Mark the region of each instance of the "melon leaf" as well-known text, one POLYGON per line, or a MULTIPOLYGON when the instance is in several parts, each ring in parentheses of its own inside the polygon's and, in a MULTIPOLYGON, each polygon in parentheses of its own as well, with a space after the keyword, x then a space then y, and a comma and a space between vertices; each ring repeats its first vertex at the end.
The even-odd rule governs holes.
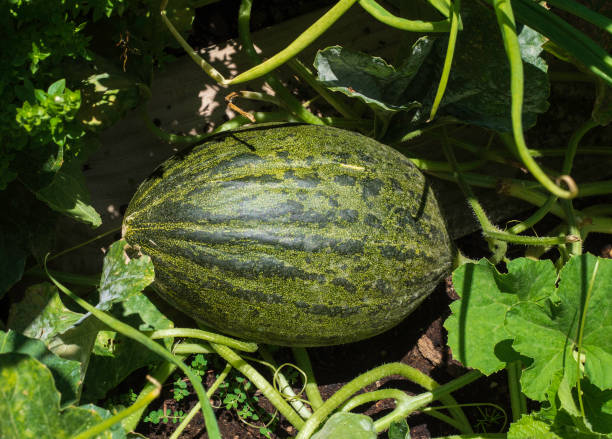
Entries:
POLYGON ((392 114, 398 111, 406 111, 421 105, 410 93, 411 82, 433 46, 434 38, 422 37, 413 46, 410 54, 406 59, 402 66, 397 69, 381 58, 354 51, 338 46, 332 46, 318 52, 315 58, 314 65, 318 73, 318 81, 333 91, 338 91, 361 100, 377 112, 385 114, 392 114))
POLYGON ((0 354, 7 353, 18 353, 25 354, 39 361, 49 368, 54 379, 56 385, 61 394, 61 400, 62 407, 77 401, 77 393, 80 377, 80 364, 75 361, 63 359, 50 352, 43 342, 39 340, 27 337, 12 330, 7 331, 9 332, 0 331, 0 354))
POLYGON ((36 197, 45 203, 54 210, 72 217, 77 220, 89 224, 93 227, 98 227, 101 223, 101 217, 91 205, 90 195, 85 185, 85 179, 81 171, 81 163, 77 160, 70 160, 63 164, 61 168, 55 174, 49 185, 35 191, 36 197))
POLYGON ((534 261, 523 257, 511 261, 508 265, 508 274, 500 274, 494 266, 484 259, 477 264, 467 264, 460 267, 453 272, 453 285, 462 299, 451 304, 452 315, 447 319, 444 325, 449 332, 448 341, 454 356, 466 366, 476 368, 486 374, 490 374, 505 367, 506 362, 519 358, 517 353, 511 348, 512 335, 504 325, 505 316, 512 306, 522 300, 538 301, 553 294, 556 274, 553 264, 549 261, 534 261))
POLYGON ((589 254, 572 257, 560 272, 560 280, 557 296, 558 301, 541 304, 530 302, 517 303, 507 314, 506 329, 514 335, 514 347, 522 354, 534 359, 534 363, 523 372, 521 383, 525 394, 534 399, 542 401, 554 374, 560 371, 575 381, 577 362, 575 357, 578 344, 578 332, 581 319, 585 319, 581 353, 584 361, 584 372, 592 384, 603 390, 612 388, 612 371, 609 366, 612 362, 612 340, 609 335, 612 330, 612 311, 610 307, 610 291, 612 291, 612 260, 598 258, 589 254))
POLYGON ((140 292, 154 280, 154 272, 153 265, 149 256, 143 255, 138 255, 134 257, 127 255, 131 247, 123 240, 119 240, 111 245, 104 259, 103 267, 99 290, 100 292, 100 300, 96 307, 102 310, 108 310, 115 303, 126 299, 135 294, 140 292))
MULTIPOLYGON (((29 438, 44 439, 57 439, 70 438, 79 433, 84 431, 101 422, 102 418, 93 411, 84 408, 70 407, 60 411, 60 394, 55 387, 52 374, 44 365, 28 355, 17 353, 0 354, 0 415, 0 429, 3 439, 25 439, 29 438)), ((112 439, 110 431, 106 431, 96 437, 102 439, 112 439)))

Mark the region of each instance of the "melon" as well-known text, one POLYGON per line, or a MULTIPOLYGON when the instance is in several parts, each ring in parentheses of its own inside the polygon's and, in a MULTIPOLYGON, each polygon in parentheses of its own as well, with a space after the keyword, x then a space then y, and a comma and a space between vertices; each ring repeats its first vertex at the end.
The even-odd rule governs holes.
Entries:
POLYGON ((156 290, 165 299, 190 317, 223 333, 258 342, 287 346, 318 346, 348 343, 376 335, 399 323, 414 310, 452 268, 452 244, 436 200, 422 173, 398 151, 360 134, 325 126, 287 124, 259 126, 217 135, 168 159, 140 185, 127 208, 122 229, 125 240, 153 259, 156 290))

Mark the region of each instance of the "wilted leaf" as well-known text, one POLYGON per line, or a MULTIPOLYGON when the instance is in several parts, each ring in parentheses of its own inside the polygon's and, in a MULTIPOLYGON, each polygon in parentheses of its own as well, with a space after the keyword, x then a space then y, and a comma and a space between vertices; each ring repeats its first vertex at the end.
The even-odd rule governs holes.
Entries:
POLYGON ((376 439, 377 435, 372 419, 364 415, 352 413, 339 412, 334 414, 328 419, 320 430, 312 436, 312 439, 376 439))
MULTIPOLYGON (((94 426, 102 421, 101 417, 94 412, 83 408, 69 407, 60 412, 60 393, 55 389, 52 374, 43 364, 27 355, 14 353, 0 354, 0 415, 0 429, 3 439, 67 439, 94 426)), ((100 439, 111 439, 111 433, 107 430, 96 437, 100 439)))
POLYGON ((77 399, 77 390, 79 385, 81 365, 77 362, 60 358, 49 351, 42 341, 30 338, 10 330, 7 332, 0 331, 0 354, 7 353, 19 353, 28 355, 44 364, 51 371, 56 385, 61 394, 62 406, 74 403, 77 399))
POLYGON ((100 300, 96 307, 102 310, 109 310, 112 304, 126 299, 135 294, 140 292, 154 280, 154 272, 153 265, 149 256, 145 255, 136 255, 132 254, 128 255, 130 248, 126 241, 122 239, 112 244, 104 260, 102 274, 100 284, 100 300))
POLYGON ((416 74, 432 48, 434 40, 428 37, 421 37, 413 46, 411 52, 398 69, 388 64, 381 58, 350 50, 337 46, 329 47, 317 53, 314 63, 318 73, 318 80, 325 86, 334 91, 339 91, 349 96, 358 98, 378 112, 389 113, 410 110, 420 105, 412 95, 410 86, 413 78, 416 74))

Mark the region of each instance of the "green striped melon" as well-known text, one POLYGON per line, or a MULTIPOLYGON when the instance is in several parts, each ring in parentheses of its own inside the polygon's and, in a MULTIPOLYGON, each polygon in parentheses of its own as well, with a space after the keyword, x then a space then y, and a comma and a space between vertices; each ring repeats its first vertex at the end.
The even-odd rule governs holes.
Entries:
POLYGON ((122 231, 126 240, 153 259, 159 293, 184 313, 222 332, 258 342, 289 346, 317 346, 339 344, 363 339, 385 331, 403 320, 434 288, 451 267, 451 243, 435 198, 418 169, 396 150, 359 134, 329 127, 306 125, 272 125, 225 133, 171 157, 141 184, 127 208, 122 231))

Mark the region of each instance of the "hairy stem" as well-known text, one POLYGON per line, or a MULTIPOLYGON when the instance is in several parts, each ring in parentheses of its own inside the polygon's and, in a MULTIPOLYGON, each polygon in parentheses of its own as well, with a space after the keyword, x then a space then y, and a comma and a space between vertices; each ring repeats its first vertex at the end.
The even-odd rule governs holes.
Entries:
POLYGON ((323 403, 323 402, 309 357, 306 348, 293 347, 292 351, 298 365, 306 374, 306 378, 305 391, 310 404, 313 410, 317 410, 323 403))

